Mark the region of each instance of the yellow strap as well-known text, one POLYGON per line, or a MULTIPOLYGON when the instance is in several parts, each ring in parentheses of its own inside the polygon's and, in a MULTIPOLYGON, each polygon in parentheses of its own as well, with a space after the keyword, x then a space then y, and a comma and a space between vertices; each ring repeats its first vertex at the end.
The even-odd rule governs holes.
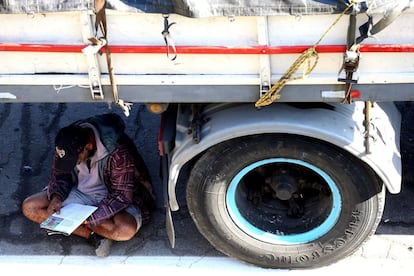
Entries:
POLYGON ((348 11, 356 2, 356 0, 352 0, 352 1, 347 7, 336 19, 323 34, 317 42, 311 47, 303 52, 294 62, 278 81, 261 97, 259 99, 255 104, 256 107, 261 107, 269 105, 280 98, 280 92, 288 81, 296 79, 302 79, 310 74, 316 66, 319 58, 316 48, 323 39, 327 34, 348 11), (294 77, 294 75, 305 63, 306 61, 307 67, 303 69, 303 73, 301 77, 294 77), (314 59, 312 65, 312 58, 314 59))

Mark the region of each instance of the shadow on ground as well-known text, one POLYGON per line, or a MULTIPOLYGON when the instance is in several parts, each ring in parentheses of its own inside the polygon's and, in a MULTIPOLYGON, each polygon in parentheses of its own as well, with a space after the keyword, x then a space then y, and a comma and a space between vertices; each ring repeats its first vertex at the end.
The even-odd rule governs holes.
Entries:
MULTIPOLYGON (((1 104, 0 109, 0 134, 2 138, 2 149, 0 149, 0 221, 0 255, 94 255, 93 248, 82 239, 75 236, 49 236, 35 224, 24 218, 21 213, 20 206, 25 197, 39 190, 47 184, 52 155, 50 148, 55 134, 59 128, 75 120, 92 115, 116 110, 108 110, 108 105, 92 104, 1 104)), ((110 255, 135 256, 221 256, 198 232, 186 208, 183 184, 181 184, 179 192, 181 209, 173 214, 176 233, 176 247, 171 249, 166 233, 163 204, 160 198, 158 203, 160 207, 155 213, 152 223, 143 227, 132 241, 115 243, 110 255)), ((398 103, 403 116, 401 143, 401 150, 403 162, 403 182, 402 193, 395 195, 387 194, 384 216, 376 234, 414 235, 414 173, 412 169, 414 162, 414 127, 411 122, 414 118, 414 106, 410 103, 398 103)), ((129 133, 136 143, 147 161, 156 186, 157 194, 161 194, 162 189, 158 179, 158 167, 159 163, 157 146, 158 116, 149 113, 142 105, 132 110, 130 117, 125 119, 129 133)))

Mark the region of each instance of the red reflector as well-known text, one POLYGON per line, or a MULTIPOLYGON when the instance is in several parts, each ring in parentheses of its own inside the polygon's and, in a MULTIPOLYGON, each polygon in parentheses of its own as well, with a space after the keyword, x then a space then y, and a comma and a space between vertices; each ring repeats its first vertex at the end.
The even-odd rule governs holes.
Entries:
POLYGON ((360 98, 361 96, 361 94, 359 90, 352 90, 350 94, 351 98, 360 98))

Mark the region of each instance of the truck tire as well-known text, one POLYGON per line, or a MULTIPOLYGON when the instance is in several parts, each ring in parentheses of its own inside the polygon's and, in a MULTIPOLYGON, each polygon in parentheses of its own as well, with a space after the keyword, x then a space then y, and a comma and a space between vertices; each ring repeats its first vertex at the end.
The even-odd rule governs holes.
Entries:
POLYGON ((212 147, 199 158, 192 168, 188 179, 186 197, 189 211, 199 231, 216 249, 230 257, 265 268, 305 268, 325 266, 336 262, 355 252, 375 231, 381 218, 384 206, 385 190, 380 180, 367 165, 343 150, 318 140, 296 135, 272 135, 268 134, 244 137, 228 141, 212 147))

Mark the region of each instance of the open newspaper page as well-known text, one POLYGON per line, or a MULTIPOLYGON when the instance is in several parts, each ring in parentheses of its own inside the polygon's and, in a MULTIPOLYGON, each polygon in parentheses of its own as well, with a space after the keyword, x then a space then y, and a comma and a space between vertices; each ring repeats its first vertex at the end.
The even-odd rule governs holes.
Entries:
POLYGON ((60 233, 65 235, 69 235, 90 216, 97 208, 96 206, 92 206, 79 204, 75 203, 71 203, 62 207, 59 214, 55 213, 53 214, 40 224, 40 227, 52 232, 49 233, 60 233))

